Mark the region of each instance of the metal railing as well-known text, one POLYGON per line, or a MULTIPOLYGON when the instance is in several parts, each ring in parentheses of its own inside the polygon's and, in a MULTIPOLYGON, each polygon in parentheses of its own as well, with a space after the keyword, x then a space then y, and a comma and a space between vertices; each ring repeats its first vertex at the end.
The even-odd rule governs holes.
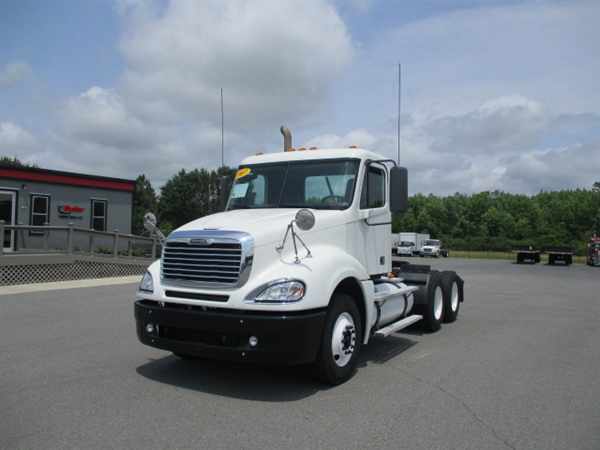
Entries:
POLYGON ((66 226, 54 226, 46 225, 42 226, 26 225, 7 225, 4 221, 0 221, 0 256, 6 255, 4 247, 5 235, 7 231, 12 233, 10 241, 16 249, 9 254, 56 253, 70 255, 82 253, 95 256, 111 256, 115 258, 125 257, 131 259, 139 257, 156 259, 157 255, 160 255, 161 245, 157 238, 124 233, 120 233, 117 229, 112 232, 76 227, 71 223, 66 226), (87 240, 83 239, 87 248, 83 250, 74 244, 76 236, 87 236, 87 240), (50 249, 51 234, 62 234, 62 239, 53 239, 53 243, 60 242, 64 244, 50 249), (106 241, 110 242, 110 248, 96 246, 99 240, 106 241), (42 247, 31 247, 31 242, 42 240, 42 247), (146 250, 141 253, 134 247, 142 243, 146 250), (21 245, 14 245, 21 241, 21 245), (28 234, 27 239, 24 233, 28 234), (121 244, 125 241, 126 245, 121 244))

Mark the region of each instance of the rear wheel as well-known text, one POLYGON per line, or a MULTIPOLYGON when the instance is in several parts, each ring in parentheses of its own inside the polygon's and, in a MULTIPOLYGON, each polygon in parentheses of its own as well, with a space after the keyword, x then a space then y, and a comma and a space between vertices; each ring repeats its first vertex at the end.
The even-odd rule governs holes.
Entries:
POLYGON ((455 272, 451 271, 446 271, 441 273, 441 285, 444 297, 444 313, 443 322, 450 323, 456 321, 459 312, 460 304, 459 278, 455 272))
POLYGON ((423 326, 426 331, 430 332, 434 332, 440 329, 444 315, 444 298, 441 280, 441 274, 434 270, 430 275, 429 280, 427 285, 420 288, 415 294, 415 301, 419 306, 417 309, 423 317, 423 326))
POLYGON ((330 307, 327 313, 321 346, 316 362, 319 378, 324 382, 332 385, 336 385, 345 382, 354 374, 357 364, 357 359, 362 343, 362 326, 359 312, 357 306, 352 297, 343 293, 335 293, 332 299, 330 307))

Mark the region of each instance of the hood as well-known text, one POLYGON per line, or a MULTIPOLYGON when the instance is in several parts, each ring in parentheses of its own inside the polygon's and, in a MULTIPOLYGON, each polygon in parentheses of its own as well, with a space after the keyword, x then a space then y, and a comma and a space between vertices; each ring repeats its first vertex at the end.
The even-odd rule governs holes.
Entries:
MULTIPOLYGON (((240 209, 218 213, 195 220, 184 225, 174 231, 184 231, 210 229, 233 231, 242 231, 251 234, 254 238, 256 247, 281 241, 288 225, 300 208, 265 209, 240 209)), ((311 210, 316 216, 315 226, 309 233, 320 230, 343 220, 340 216, 341 211, 325 210, 311 210)))

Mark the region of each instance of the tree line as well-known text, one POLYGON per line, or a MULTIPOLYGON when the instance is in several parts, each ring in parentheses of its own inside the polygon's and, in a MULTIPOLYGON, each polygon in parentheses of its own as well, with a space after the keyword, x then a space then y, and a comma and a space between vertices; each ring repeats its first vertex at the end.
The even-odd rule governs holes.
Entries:
POLYGON ((531 196, 501 192, 482 192, 470 195, 456 194, 444 197, 418 194, 409 199, 409 208, 406 213, 393 217, 393 232, 407 231, 426 232, 435 237, 443 240, 449 249, 463 250, 508 251, 519 246, 532 246, 537 249, 547 246, 570 246, 579 254, 584 253, 586 244, 592 234, 600 234, 600 182, 595 182, 591 189, 583 189, 542 192, 531 196))
MULTIPOLYGON (((417 194, 409 198, 409 210, 393 217, 392 231, 428 232, 432 236, 443 240, 449 249, 460 250, 507 251, 518 246, 530 245, 539 248, 546 246, 570 246, 580 254, 585 251, 585 245, 593 233, 600 234, 600 182, 596 182, 590 189, 583 189, 542 192, 532 196, 499 192, 482 192, 469 195, 457 193, 449 196, 442 196, 417 194)), ((138 177, 134 207, 135 231, 141 232, 143 213, 149 210, 156 211, 163 231, 167 232, 192 220, 222 210, 224 203, 219 199, 226 195, 235 169, 225 167, 217 170, 182 170, 168 180, 157 195, 145 176, 138 177)))

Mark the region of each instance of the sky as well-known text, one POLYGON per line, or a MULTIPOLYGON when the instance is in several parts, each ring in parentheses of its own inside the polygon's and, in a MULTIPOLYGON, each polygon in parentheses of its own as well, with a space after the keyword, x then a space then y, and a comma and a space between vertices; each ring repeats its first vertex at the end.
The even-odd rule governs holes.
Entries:
POLYGON ((68 1, 3 0, 0 10, 0 153, 47 168, 129 178, 145 173, 157 188, 181 168, 215 168, 221 164, 220 89, 224 91, 225 165, 236 166, 247 155, 282 150, 281 124, 291 128, 295 146, 343 147, 358 145, 395 159, 397 155, 398 63, 402 64, 400 160, 409 170, 410 193, 448 194, 498 190, 529 194, 545 190, 587 188, 600 179, 600 17, 600 1, 423 0, 419 1, 357 0, 104 0, 68 1))

